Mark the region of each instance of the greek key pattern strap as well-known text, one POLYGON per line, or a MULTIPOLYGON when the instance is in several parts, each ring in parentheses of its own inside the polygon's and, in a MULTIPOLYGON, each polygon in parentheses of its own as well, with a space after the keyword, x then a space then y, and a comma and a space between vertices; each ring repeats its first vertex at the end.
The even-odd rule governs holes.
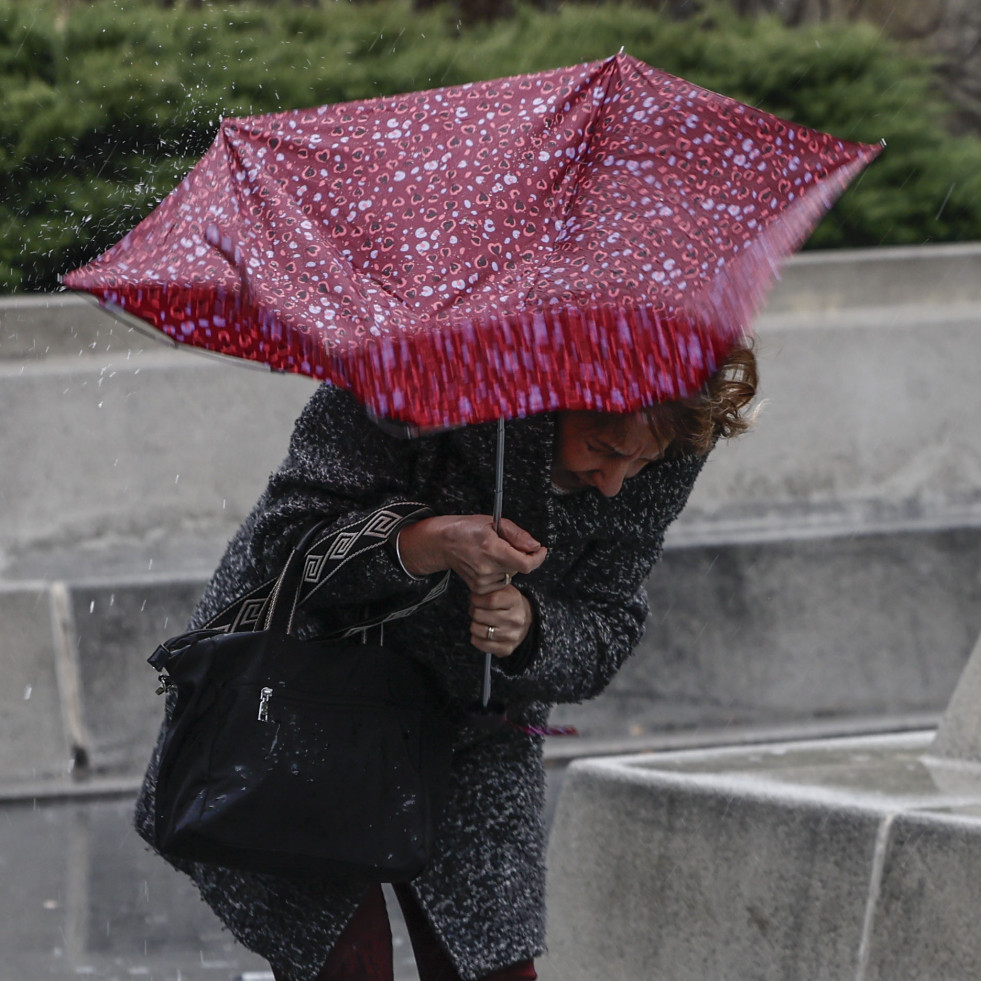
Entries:
MULTIPOLYGON (((431 508, 417 502, 399 502, 377 510, 343 528, 327 531, 307 549, 297 606, 301 606, 334 577, 350 561, 374 549, 381 547, 406 524, 433 515, 431 508)), ((220 632, 244 632, 262 629, 278 577, 264 582, 225 608, 205 624, 204 629, 220 632)), ((381 614, 343 632, 343 636, 354 634, 367 627, 408 616, 446 591, 449 576, 448 572, 420 601, 408 607, 381 614)))

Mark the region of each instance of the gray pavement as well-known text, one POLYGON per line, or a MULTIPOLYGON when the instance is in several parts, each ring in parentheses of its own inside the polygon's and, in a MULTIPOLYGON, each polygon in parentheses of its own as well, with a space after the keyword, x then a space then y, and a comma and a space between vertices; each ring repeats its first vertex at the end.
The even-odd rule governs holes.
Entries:
MULTIPOLYGON (((268 966, 235 942, 203 902, 190 882, 148 851, 130 826, 136 782, 131 778, 56 784, 46 779, 34 787, 0 782, 0 981, 66 981, 89 977, 98 981, 272 981, 268 966)), ((849 733, 874 733, 936 724, 936 718, 903 716, 894 718, 800 723, 787 727, 731 727, 724 730, 701 730, 614 741, 556 740, 549 745, 547 824, 551 825, 570 759, 638 751, 679 751, 718 746, 751 746, 776 740, 804 740, 849 733)), ((397 981, 419 981, 397 904, 389 896, 397 981)))
MULTIPOLYGON (((132 795, 107 798, 0 804, 0 981, 23 981, 97 979, 101 981, 271 981, 272 975, 266 963, 237 944, 203 902, 189 881, 147 850, 131 828, 132 795)), ((393 941, 396 963, 396 981, 418 981, 403 924, 393 902, 393 941)))

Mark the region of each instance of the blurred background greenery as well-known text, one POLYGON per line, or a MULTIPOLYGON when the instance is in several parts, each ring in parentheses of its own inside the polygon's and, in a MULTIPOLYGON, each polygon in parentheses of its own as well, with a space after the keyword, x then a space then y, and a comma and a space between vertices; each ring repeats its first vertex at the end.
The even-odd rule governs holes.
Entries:
POLYGON ((94 257, 118 239, 166 195, 210 144, 221 116, 246 115, 489 78, 608 57, 621 47, 648 63, 792 120, 853 140, 887 141, 888 149, 846 195, 813 236, 809 247, 867 246, 981 239, 981 138, 956 70, 957 23, 951 25, 949 4, 976 0, 761 0, 657 0, 598 3, 461 0, 244 0, 237 2, 125 0, 0 0, 0 292, 58 289, 58 275, 94 257))

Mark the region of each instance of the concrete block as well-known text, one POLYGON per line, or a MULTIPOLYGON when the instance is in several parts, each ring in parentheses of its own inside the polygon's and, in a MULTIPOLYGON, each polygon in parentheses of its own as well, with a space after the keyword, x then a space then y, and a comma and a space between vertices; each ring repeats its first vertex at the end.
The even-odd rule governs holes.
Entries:
POLYGON ((762 745, 748 748, 655 754, 572 763, 558 803, 549 846, 549 954, 539 970, 543 981, 661 981, 746 981, 937 979, 956 981, 981 976, 981 943, 972 919, 979 898, 976 871, 981 849, 981 768, 951 783, 923 761, 933 732, 896 736, 762 745))
POLYGON ((74 585, 70 592, 77 642, 80 701, 91 771, 100 774, 137 774, 143 771, 157 736, 163 710, 162 699, 155 694, 156 676, 146 662, 159 643, 182 632, 204 588, 204 581, 145 577, 141 581, 74 585))
POLYGON ((0 688, 0 777, 9 782, 28 781, 69 774, 73 759, 71 742, 64 713, 56 659, 56 631, 49 589, 39 584, 0 584, 0 662, 3 666, 0 688))
MULTIPOLYGON (((643 644, 601 697, 580 706, 560 706, 553 720, 575 724, 585 738, 607 740, 641 737, 677 728, 788 724, 814 719, 940 714, 954 686, 981 620, 981 529, 671 549, 648 584, 653 612, 643 644)), ((142 770, 157 730, 161 707, 146 659, 160 641, 182 631, 208 576, 126 575, 74 582, 68 586, 84 748, 95 773, 136 775, 142 770)))
POLYGON ((784 267, 781 278, 767 304, 768 313, 780 314, 803 311, 825 311, 856 307, 895 306, 971 303, 981 300, 981 243, 968 243, 805 252, 796 256, 784 267))
MULTIPOLYGON (((69 361, 52 357, 26 371, 0 361, 0 414, 7 422, 0 434, 0 457, 19 463, 0 470, 0 567, 8 576, 49 575, 58 561, 83 546, 97 562, 99 555, 135 543, 143 549, 142 569, 155 553, 198 561, 210 568, 284 456, 293 423, 315 386, 308 378, 276 376, 178 351, 172 354, 69 361)), ((52 574, 64 578, 64 568, 52 574)))
POLYGON ((981 700, 981 638, 979 638, 955 689, 942 719, 930 755, 943 759, 960 760, 981 765, 981 714, 977 711, 981 700))
MULTIPOLYGON (((971 303, 981 299, 981 243, 953 243, 940 245, 807 252, 793 257, 785 266, 766 306, 768 313, 781 314, 863 307, 971 303)), ((154 343, 153 337, 134 332, 123 315, 114 315, 97 306, 92 297, 68 293, 0 297, 0 358, 39 358, 63 353, 71 356, 126 346, 138 348, 154 343)))
POLYGON ((853 812, 829 816, 790 803, 775 813, 772 803, 733 796, 725 791, 661 787, 654 800, 643 782, 624 781, 596 787, 597 771, 588 764, 575 764, 567 776, 553 830, 550 858, 548 973, 543 978, 589 981, 601 977, 615 981, 793 979, 840 981, 854 964, 866 895, 866 873, 874 849, 874 819, 853 812))
POLYGON ((577 725, 583 734, 595 738, 635 736, 673 726, 759 724, 832 716, 891 715, 943 711, 981 627, 981 529, 962 529, 712 545, 670 549, 647 583, 652 612, 641 645, 601 697, 582 706, 563 706, 554 712, 554 720, 577 725))
POLYGON ((111 350, 119 351, 136 350, 151 346, 154 342, 99 307, 94 300, 79 295, 55 294, 0 296, 0 361, 38 361, 51 357, 84 358, 90 356, 101 356, 111 350))
MULTIPOLYGON (((981 432, 972 422, 981 412, 981 388, 974 383, 973 367, 981 356, 980 277, 981 245, 975 244, 808 254, 794 258, 758 326, 765 407, 755 432, 714 452, 671 541, 774 537, 826 529, 981 523, 981 432)), ((23 462, 0 473, 0 566, 21 577, 44 570, 30 559, 49 554, 56 562, 59 543, 136 542, 174 553, 163 544, 180 540, 192 551, 203 537, 218 550, 284 454, 292 423, 313 388, 308 379, 279 377, 183 351, 174 351, 126 328, 78 297, 55 296, 0 299, 0 411, 9 422, 0 436, 0 455, 23 462)))
MULTIPOLYGON (((940 714, 954 687, 981 621, 981 530, 706 547, 670 550, 648 585, 653 613, 642 645, 600 699, 555 710, 554 721, 575 724, 586 739, 618 739, 643 736, 678 727, 787 724, 817 718, 940 714)), ((142 576, 74 583, 69 591, 78 664, 80 703, 89 763, 96 772, 137 774, 142 768, 156 733, 161 707, 146 659, 160 641, 182 630, 203 588, 204 577, 142 576)))
MULTIPOLYGON (((754 433, 713 453, 682 520, 670 531, 667 559, 649 583, 654 611, 643 646, 601 701, 564 710, 589 736, 618 737, 677 726, 767 723, 803 717, 941 711, 981 624, 977 549, 981 515, 981 391, 973 375, 981 348, 978 308, 980 245, 802 255, 794 260, 759 326, 765 395, 771 400, 754 433)), ((0 457, 17 463, 0 469, 0 571, 9 579, 98 581, 121 587, 151 573, 192 581, 206 576, 285 451, 292 424, 314 386, 308 379, 278 376, 155 344, 75 296, 0 299, 0 457)), ((96 760, 110 768, 125 765, 120 733, 135 739, 137 719, 96 703, 113 689, 94 663, 111 641, 119 648, 111 659, 118 672, 128 644, 138 681, 147 651, 122 620, 112 620, 115 641, 90 625, 85 600, 78 604, 87 723, 96 760)))
POLYGON ((753 431, 712 452, 682 517, 669 534, 669 540, 775 536, 820 530, 829 524, 848 529, 881 528, 926 524, 981 523, 981 430, 973 423, 981 414, 981 388, 973 382, 974 367, 981 358, 981 305, 849 310, 795 319, 768 313, 757 325, 763 407, 753 431))

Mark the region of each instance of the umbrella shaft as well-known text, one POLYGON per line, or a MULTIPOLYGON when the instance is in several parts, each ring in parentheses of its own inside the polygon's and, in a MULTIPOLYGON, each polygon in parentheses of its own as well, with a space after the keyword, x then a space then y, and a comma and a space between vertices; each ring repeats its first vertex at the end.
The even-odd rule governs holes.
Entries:
MULTIPOLYGON (((504 427, 504 418, 498 419, 497 436, 494 507, 493 520, 495 532, 500 534, 500 523, 502 514, 503 502, 504 443, 505 432, 504 427)), ((491 691, 491 676, 492 654, 485 654, 484 673, 482 692, 482 707, 486 708, 489 704, 491 691)))
POLYGON ((502 514, 503 502, 504 449, 505 438, 504 421, 502 417, 498 420, 497 437, 494 509, 493 518, 495 532, 500 533, 500 523, 502 514))

